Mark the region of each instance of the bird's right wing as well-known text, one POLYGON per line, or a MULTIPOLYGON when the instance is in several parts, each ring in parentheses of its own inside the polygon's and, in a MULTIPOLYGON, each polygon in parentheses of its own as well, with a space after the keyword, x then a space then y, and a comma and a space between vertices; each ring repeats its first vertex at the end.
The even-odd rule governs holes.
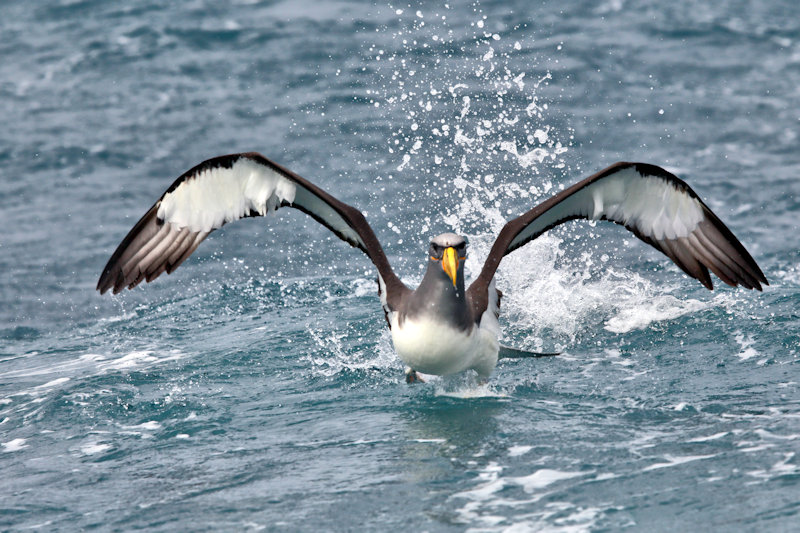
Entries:
POLYGON ((365 252, 377 268, 389 294, 398 294, 408 290, 394 273, 373 231, 360 211, 340 201, 300 176, 257 153, 241 153, 212 158, 196 166, 179 177, 126 236, 109 260, 97 284, 97 288, 102 294, 111 289, 116 294, 126 287, 131 289, 145 279, 148 283, 164 272, 171 273, 193 252, 209 233, 225 224, 245 217, 262 216, 281 207, 288 206, 301 210, 329 229, 341 239, 365 252))

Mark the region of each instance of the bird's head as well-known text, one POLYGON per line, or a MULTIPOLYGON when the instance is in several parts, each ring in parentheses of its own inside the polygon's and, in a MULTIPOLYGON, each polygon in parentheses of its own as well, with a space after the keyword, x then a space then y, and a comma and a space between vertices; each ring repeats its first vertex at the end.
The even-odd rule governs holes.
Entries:
POLYGON ((431 241, 429 249, 429 270, 434 267, 441 268, 445 274, 449 277, 455 288, 459 280, 463 286, 463 262, 466 258, 466 252, 467 242, 463 237, 452 233, 444 233, 437 236, 431 241))

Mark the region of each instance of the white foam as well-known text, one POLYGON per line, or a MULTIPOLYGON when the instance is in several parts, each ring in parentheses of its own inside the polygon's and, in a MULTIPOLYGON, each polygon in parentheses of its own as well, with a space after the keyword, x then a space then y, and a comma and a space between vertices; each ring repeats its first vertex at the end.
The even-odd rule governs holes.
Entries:
POLYGON ((520 446, 511 446, 508 450, 509 456, 514 457, 523 455, 529 452, 532 448, 532 446, 527 446, 524 445, 520 446))
POLYGON ((80 448, 81 453, 85 455, 93 455, 107 451, 113 447, 109 444, 105 443, 98 443, 93 442, 82 445, 80 448))
POLYGON ((686 300, 680 300, 670 295, 664 295, 649 298, 645 301, 633 302, 633 306, 627 306, 618 310, 616 315, 608 320, 604 328, 613 333, 626 333, 630 331, 647 328, 654 322, 670 320, 708 308, 708 303, 692 299, 686 300))
POLYGON ((22 391, 16 394, 32 394, 37 395, 48 389, 62 385, 76 376, 91 375, 98 375, 113 370, 128 370, 140 367, 150 366, 164 362, 177 360, 186 356, 177 350, 173 350, 164 354, 158 354, 151 350, 141 350, 127 353, 119 357, 108 355, 88 353, 75 358, 56 363, 46 362, 28 367, 24 369, 0 373, 0 378, 25 378, 57 375, 61 376, 34 387, 27 391, 22 391), (73 377, 63 377, 64 373, 73 377))
MULTIPOLYGON (((514 323, 523 324, 530 333, 527 339, 523 339, 523 348, 537 350, 543 349, 539 332, 545 330, 551 332, 556 338, 574 340, 576 334, 583 328, 587 315, 595 312, 608 297, 608 288, 600 284, 585 283, 588 275, 579 279, 568 275, 557 268, 557 262, 562 254, 560 248, 561 240, 552 235, 545 235, 504 258, 497 275, 499 288, 505 292, 500 309, 504 317, 514 323)), ((482 259, 488 254, 489 243, 478 242, 479 251, 477 255, 482 259)))
POLYGON ((161 424, 156 421, 149 421, 136 425, 120 425, 121 430, 121 434, 131 435, 147 439, 153 438, 152 432, 162 428, 161 424))
POLYGON ((800 434, 778 435, 761 428, 754 430, 755 434, 764 439, 783 440, 796 440, 800 438, 800 434))
POLYGON ((8 453, 18 451, 26 447, 26 439, 22 438, 18 438, 4 443, 0 443, 0 446, 2 446, 4 452, 8 453))
POLYGON ((720 439, 728 435, 730 433, 727 431, 723 432, 719 432, 709 436, 703 437, 698 437, 691 439, 687 440, 687 442, 706 442, 720 439))
POLYGON ((400 373, 399 362, 392 347, 389 330, 383 330, 376 349, 361 350, 357 353, 353 353, 350 346, 345 345, 349 331, 331 330, 329 323, 325 328, 308 326, 306 330, 310 337, 320 349, 310 352, 306 355, 301 357, 302 361, 310 362, 314 372, 327 377, 333 376, 347 370, 359 370, 363 371, 386 370, 387 377, 396 368, 398 377, 400 373))
POLYGON ((135 430, 152 431, 156 430, 161 429, 162 425, 156 421, 148 421, 138 425, 128 426, 122 426, 123 428, 128 429, 135 430))
POLYGON ((715 457, 718 454, 713 454, 709 455, 685 456, 677 457, 666 454, 664 458, 666 462, 654 464, 644 468, 642 471, 649 471, 681 465, 686 463, 715 457))
POLYGON ((774 444, 770 444, 766 443, 753 446, 746 446, 745 443, 739 443, 738 446, 743 446, 738 450, 743 453, 755 453, 774 448, 775 446, 774 444))
POLYGON ((500 149, 514 156, 518 164, 523 168, 528 168, 537 164, 541 164, 550 159, 554 159, 563 153, 567 152, 567 148, 563 146, 559 143, 551 149, 539 147, 534 148, 526 152, 520 153, 515 142, 508 141, 500 142, 500 149))
POLYGON ((608 472, 610 473, 602 473, 597 475, 594 479, 596 481, 603 481, 613 479, 620 477, 619 475, 612 473, 608 472))
POLYGON ((458 496, 475 500, 486 500, 496 493, 502 490, 506 485, 506 480, 498 478, 484 483, 473 489, 467 491, 459 492, 458 496))
POLYGON ((534 531, 571 531, 580 532, 589 530, 603 513, 602 509, 594 507, 581 507, 565 502, 550 502, 546 506, 534 505, 550 493, 546 492, 547 488, 558 482, 581 477, 592 473, 570 472, 544 468, 537 471, 528 476, 502 478, 503 467, 494 462, 489 462, 478 474, 479 485, 472 489, 454 494, 453 498, 467 499, 466 503, 456 511, 459 522, 470 525, 469 531, 498 531, 511 532, 534 531), (506 498, 501 496, 505 488, 519 486, 530 496, 526 498, 506 498), (508 512, 495 513, 498 508, 526 510, 520 517, 510 516, 508 512))
POLYGON ((758 351, 753 348, 753 344, 755 343, 753 336, 749 335, 745 336, 741 331, 737 331, 734 336, 736 341, 740 346, 740 351, 737 355, 741 361, 747 360, 760 355, 758 351))
POLYGON ((351 284, 353 289, 352 293, 352 297, 360 298, 363 297, 373 296, 377 293, 378 287, 374 278, 370 279, 363 278, 354 280, 351 284))
POLYGON ((155 362, 158 359, 153 355, 151 351, 134 351, 120 358, 102 365, 107 369, 114 369, 118 370, 125 369, 129 369, 155 362))
POLYGON ((475 384, 473 385, 465 384, 463 388, 459 388, 455 390, 446 390, 438 387, 435 392, 436 396, 460 399, 498 398, 497 399, 509 398, 507 394, 501 391, 496 390, 492 385, 487 383, 483 384, 475 384))
POLYGON ((113 323, 123 321, 127 321, 131 319, 136 317, 137 314, 134 310, 130 312, 121 314, 121 315, 110 317, 102 318, 98 321, 101 323, 113 323))
POLYGON ((585 473, 577 472, 566 472, 549 469, 541 469, 528 476, 515 478, 511 478, 513 482, 521 486, 527 492, 534 492, 546 487, 551 484, 565 479, 569 479, 586 475, 585 473))
POLYGON ((788 476, 795 476, 800 474, 800 466, 792 463, 795 456, 795 452, 787 452, 783 454, 783 459, 773 464, 769 470, 764 469, 760 469, 748 472, 747 475, 766 481, 777 477, 788 476))
POLYGON ((800 472, 800 466, 789 463, 795 457, 795 452, 788 452, 784 454, 784 458, 776 463, 771 467, 771 471, 780 475, 788 475, 795 474, 800 472))
POLYGON ((35 387, 36 390, 39 390, 52 388, 67 382, 71 379, 67 377, 62 377, 51 381, 39 386, 35 387))
POLYGON ((500 479, 500 474, 504 468, 495 462, 489 462, 478 474, 478 479, 481 483, 478 487, 455 494, 454 497, 460 497, 475 500, 485 500, 495 493, 501 490, 505 485, 505 481, 500 479))

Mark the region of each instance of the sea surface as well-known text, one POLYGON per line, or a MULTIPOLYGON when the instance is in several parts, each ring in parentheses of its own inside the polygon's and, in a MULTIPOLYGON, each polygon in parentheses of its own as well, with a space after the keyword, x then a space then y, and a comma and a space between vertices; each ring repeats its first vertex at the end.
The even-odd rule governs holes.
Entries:
POLYGON ((0 8, 0 531, 57 531, 798 531, 800 527, 800 61, 800 3, 793 1, 530 1, 432 2, 192 1, 4 0, 0 8), (400 277, 411 286, 421 279, 429 238, 444 231, 459 231, 471 240, 468 272, 476 273, 501 225, 556 192, 620 159, 660 164, 686 180, 750 250, 771 283, 763 292, 729 288, 716 279, 712 293, 618 225, 572 221, 505 258, 498 275, 505 345, 563 353, 556 358, 502 361, 485 386, 468 374, 407 386, 380 309, 374 270, 367 258, 294 209, 232 224, 214 233, 178 271, 115 297, 94 291, 101 269, 124 235, 177 176, 208 157, 241 151, 260 151, 365 212, 400 277))

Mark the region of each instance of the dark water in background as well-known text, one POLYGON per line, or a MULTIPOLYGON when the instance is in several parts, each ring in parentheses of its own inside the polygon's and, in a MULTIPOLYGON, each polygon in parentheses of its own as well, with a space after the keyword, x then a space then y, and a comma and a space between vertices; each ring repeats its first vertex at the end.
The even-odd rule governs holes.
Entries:
POLYGON ((69 1, 6 1, 0 4, 0 416, 0 529, 217 530, 465 530, 487 531, 682 530, 796 531, 800 509, 800 405, 798 354, 800 141, 800 9, 795 2, 489 2, 462 5, 283 2, 188 3, 69 1), (662 164, 685 178, 751 250, 772 284, 763 294, 723 287, 711 293, 616 226, 571 224, 514 253, 500 268, 505 342, 521 347, 565 350, 557 359, 502 363, 486 388, 452 378, 408 388, 385 331, 370 263, 298 212, 243 222, 219 230, 173 275, 112 299, 93 292, 97 277, 117 242, 175 177, 206 157, 249 149, 262 152, 366 211, 394 266, 409 284, 418 281, 429 236, 449 229, 471 237, 473 273, 503 220, 529 208, 555 190, 622 158, 662 164))

